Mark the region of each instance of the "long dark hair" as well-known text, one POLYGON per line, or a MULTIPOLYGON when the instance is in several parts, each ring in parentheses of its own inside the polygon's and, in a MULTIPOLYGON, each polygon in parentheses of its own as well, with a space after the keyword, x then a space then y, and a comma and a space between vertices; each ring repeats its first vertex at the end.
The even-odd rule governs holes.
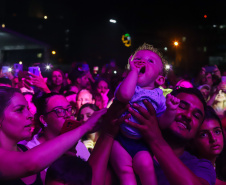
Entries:
POLYGON ((52 79, 53 72, 57 71, 61 73, 62 77, 62 81, 61 88, 59 92, 61 94, 63 94, 64 89, 65 89, 67 84, 64 73, 62 70, 57 68, 58 69, 54 69, 51 74, 51 76, 52 77, 48 78, 48 83, 47 83, 49 88, 50 88, 51 91, 54 87, 52 79))
POLYGON ((226 141, 225 137, 224 132, 221 121, 219 117, 216 113, 214 109, 210 106, 207 106, 207 108, 205 114, 205 119, 208 120, 217 120, 219 124, 222 131, 223 136, 224 140, 223 139, 224 143, 223 149, 222 151, 216 159, 216 163, 215 161, 216 167, 216 174, 218 179, 225 181, 226 179, 226 148, 226 141))
POLYGON ((2 86, 0 86, 0 103, 1 101, 0 106, 0 117, 3 118, 5 109, 8 107, 11 101, 11 100, 15 93, 21 93, 21 91, 19 89, 10 87, 2 86))
POLYGON ((87 103, 83 105, 82 105, 78 112, 77 120, 80 121, 80 118, 81 110, 87 107, 88 107, 93 110, 96 111, 101 110, 97 107, 99 106, 94 105, 96 104, 87 103))
MULTIPOLYGON (((225 159, 226 153, 226 142, 223 130, 222 124, 220 119, 213 108, 210 106, 206 106, 205 115, 204 121, 205 120, 214 120, 218 121, 219 124, 222 131, 223 136, 224 140, 224 144, 222 152, 219 155, 216 159, 215 163, 216 165, 216 172, 217 178, 224 181, 226 180, 226 175, 225 177, 226 171, 226 157, 225 159)), ((188 151, 194 155, 196 155, 198 157, 197 149, 189 145, 187 148, 188 151)))
POLYGON ((44 93, 40 96, 37 95, 39 94, 34 94, 33 100, 34 102, 35 107, 36 105, 37 111, 34 117, 36 124, 37 124, 43 129, 44 127, 42 123, 40 122, 39 118, 40 116, 45 114, 46 113, 47 103, 48 105, 48 100, 52 97, 56 95, 60 95, 63 96, 63 95, 58 93, 52 92, 50 93, 44 93))

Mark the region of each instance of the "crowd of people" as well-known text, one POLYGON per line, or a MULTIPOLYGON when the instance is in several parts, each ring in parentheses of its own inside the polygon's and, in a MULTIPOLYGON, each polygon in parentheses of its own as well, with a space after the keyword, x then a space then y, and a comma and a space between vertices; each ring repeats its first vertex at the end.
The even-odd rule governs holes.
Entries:
POLYGON ((58 185, 62 184, 75 185, 134 185, 138 184, 147 185, 153 184, 166 185, 170 184, 179 185, 184 184, 205 185, 226 185, 226 150, 225 145, 226 113, 226 71, 219 69, 217 65, 213 66, 211 72, 205 65, 200 69, 200 73, 192 79, 175 75, 172 69, 166 68, 167 62, 159 51, 151 45, 144 43, 128 58, 129 67, 120 73, 114 73, 115 65, 105 65, 100 72, 94 74, 86 62, 77 62, 69 71, 64 72, 60 69, 53 69, 49 78, 43 77, 41 72, 37 75, 24 71, 20 71, 17 76, 12 73, 0 73, 0 184, 11 184, 58 185))

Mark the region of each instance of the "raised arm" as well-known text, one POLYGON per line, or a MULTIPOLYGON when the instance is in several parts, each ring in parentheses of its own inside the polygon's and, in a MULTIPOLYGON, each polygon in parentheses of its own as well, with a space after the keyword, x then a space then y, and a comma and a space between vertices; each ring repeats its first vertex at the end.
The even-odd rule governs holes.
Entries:
POLYGON ((124 103, 128 103, 131 99, 134 94, 136 85, 137 83, 138 78, 139 68, 136 67, 134 63, 134 60, 132 60, 132 55, 129 59, 130 69, 129 73, 127 75, 123 81, 122 81, 120 85, 117 89, 115 95, 118 100, 124 103))
MULTIPOLYGON (((37 87, 42 91, 46 93, 51 93, 51 92, 46 83, 45 80, 42 75, 40 71, 39 76, 37 76, 29 72, 28 73, 30 76, 26 79, 25 80, 26 83, 30 85, 36 86, 37 87)), ((27 88, 31 88, 28 86, 27 84, 27 88)))
POLYGON ((107 109, 101 109, 100 111, 96 111, 90 118, 86 123, 75 129, 61 135, 51 140, 44 142, 44 143, 25 152, 14 152, 5 150, 0 148, 0 179, 10 179, 19 178, 31 175, 41 171, 47 167, 58 158, 61 156, 78 142, 79 139, 86 133, 92 130, 95 126, 98 120, 102 115, 106 113, 107 109))
MULTIPOLYGON (((104 116, 104 121, 103 119, 104 127, 93 150, 91 155, 88 161, 92 168, 92 173, 93 171, 92 178, 92 185, 103 185, 105 181, 106 174, 107 168, 108 163, 111 150, 115 135, 117 134, 119 128, 119 124, 123 122, 123 121, 126 117, 118 119, 117 118, 125 111, 126 105, 120 102, 115 100, 104 116)), ((127 117, 128 119, 128 114, 127 117)))
POLYGON ((142 124, 140 125, 132 122, 128 120, 125 120, 128 124, 138 129, 139 129, 150 148, 156 158, 169 182, 169 184, 179 185, 183 184, 184 185, 207 185, 208 183, 206 180, 195 175, 191 170, 186 167, 174 152, 167 142, 164 139, 160 130, 153 106, 147 101, 143 101, 147 108, 146 110, 140 106, 135 104, 134 106, 139 112, 139 113, 130 108, 129 107, 129 112, 142 124))

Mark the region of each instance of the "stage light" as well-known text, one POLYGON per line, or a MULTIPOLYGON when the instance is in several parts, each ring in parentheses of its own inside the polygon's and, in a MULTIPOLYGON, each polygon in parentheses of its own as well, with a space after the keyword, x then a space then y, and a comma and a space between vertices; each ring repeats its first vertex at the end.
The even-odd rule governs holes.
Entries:
POLYGON ((114 24, 118 22, 114 19, 110 19, 109 22, 114 23, 114 24))
POLYGON ((174 43, 175 46, 178 46, 179 44, 176 40, 174 43))
POLYGON ((46 70, 50 70, 51 69, 51 65, 49 64, 48 64, 45 66, 46 70))

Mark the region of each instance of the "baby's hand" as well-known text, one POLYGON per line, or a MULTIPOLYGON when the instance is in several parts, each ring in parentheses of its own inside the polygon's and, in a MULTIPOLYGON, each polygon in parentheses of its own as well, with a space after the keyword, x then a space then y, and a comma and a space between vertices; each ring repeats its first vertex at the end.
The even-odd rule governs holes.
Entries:
POLYGON ((172 110, 176 110, 179 105, 180 101, 181 100, 176 97, 170 94, 167 94, 166 99, 166 103, 167 109, 172 110))
POLYGON ((132 60, 133 55, 131 55, 129 59, 130 69, 131 71, 135 70, 139 73, 141 69, 141 68, 144 66, 140 64, 141 62, 136 60, 132 60))
POLYGON ((129 59, 130 70, 133 71, 133 70, 137 70, 137 68, 134 62, 134 60, 132 60, 133 56, 132 54, 129 59))

